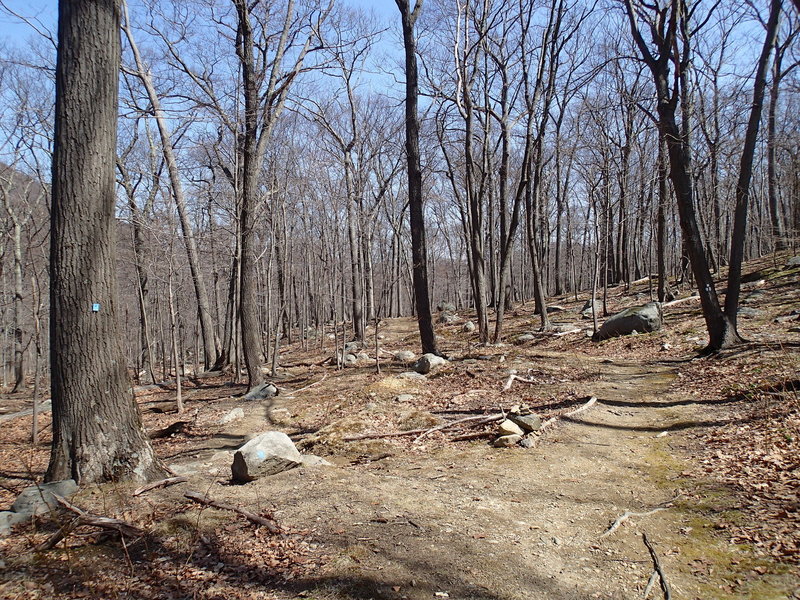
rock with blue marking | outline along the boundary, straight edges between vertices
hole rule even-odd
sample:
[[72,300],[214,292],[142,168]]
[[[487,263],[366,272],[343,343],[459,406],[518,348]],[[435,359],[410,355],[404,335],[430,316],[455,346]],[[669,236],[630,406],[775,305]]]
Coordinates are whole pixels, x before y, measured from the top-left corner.
[[249,482],[261,477],[272,475],[301,466],[303,461],[300,453],[287,435],[277,431],[270,431],[258,435],[245,444],[235,452],[232,467],[232,477],[234,481],[241,483]]

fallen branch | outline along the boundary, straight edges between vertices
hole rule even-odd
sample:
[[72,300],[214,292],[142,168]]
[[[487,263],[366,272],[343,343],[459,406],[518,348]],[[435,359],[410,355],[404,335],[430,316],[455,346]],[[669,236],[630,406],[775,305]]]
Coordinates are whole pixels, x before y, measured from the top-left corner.
[[649,579],[644,591],[643,596],[643,600],[647,600],[654,586],[656,581],[659,577],[657,572],[653,571]]
[[344,437],[342,441],[354,441],[370,439],[378,439],[392,437],[398,437],[414,435],[419,435],[419,437],[437,431],[445,430],[469,422],[473,422],[476,424],[482,424],[501,420],[505,417],[501,414],[485,415],[467,417],[453,421],[431,428],[423,428],[398,432],[376,433],[368,433]]
[[635,512],[627,511],[615,520],[614,522],[604,533],[600,535],[600,538],[604,538],[612,534],[627,520],[632,517],[641,517],[648,516],[667,509],[667,507],[658,507],[650,511],[644,512]]
[[558,421],[562,419],[568,418],[578,414],[590,408],[597,402],[597,398],[593,395],[586,403],[577,409],[560,415],[555,416],[542,423],[539,433],[543,433],[548,428]]
[[503,420],[507,417],[502,413],[496,415],[472,417],[467,417],[428,429],[419,435],[414,441],[417,442],[428,434],[446,429],[468,422],[473,422],[477,425]]
[[189,491],[183,495],[188,499],[218,509],[232,511],[243,516],[256,525],[264,526],[272,533],[277,534],[281,534],[282,530],[271,520],[236,506],[222,502],[214,500],[198,492]]
[[497,433],[492,431],[482,431],[480,432],[475,432],[464,434],[451,438],[450,442],[451,441],[468,441],[480,439],[493,439],[497,437]]
[[511,387],[514,381],[518,381],[522,383],[532,384],[536,384],[541,383],[538,381],[524,378],[519,376],[513,371],[509,376],[504,385],[501,391],[503,392],[508,391]]
[[47,540],[38,547],[36,551],[45,551],[51,549],[69,534],[73,530],[79,526],[88,525],[116,531],[121,535],[133,538],[141,537],[145,534],[143,530],[125,521],[93,514],[85,511],[74,505],[61,496],[54,494],[54,499],[63,507],[77,516],[72,521],[61,528]]
[[579,333],[584,330],[580,328],[576,328],[566,331],[558,332],[551,334],[554,336],[559,337],[567,335],[574,333]]
[[699,300],[700,296],[696,295],[692,296],[675,300],[662,304],[662,308],[668,307],[689,301],[695,300]]
[[312,387],[321,383],[327,378],[328,374],[329,373],[324,373],[322,378],[310,384],[300,388],[296,390],[292,390],[290,393],[295,394],[299,392],[304,391]]
[[136,497],[149,491],[160,488],[167,487],[188,481],[188,477],[178,476],[164,479],[148,484],[136,489],[133,493],[132,496]]
[[664,600],[671,600],[671,595],[669,586],[659,560],[658,556],[647,537],[646,533],[642,533],[643,540],[651,556],[655,571],[657,572],[660,579],[660,586],[664,596]]

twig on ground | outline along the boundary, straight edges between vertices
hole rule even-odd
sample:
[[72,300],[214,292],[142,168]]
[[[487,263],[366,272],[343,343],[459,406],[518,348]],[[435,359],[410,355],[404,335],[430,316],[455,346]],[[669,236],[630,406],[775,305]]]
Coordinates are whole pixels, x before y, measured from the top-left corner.
[[167,487],[188,481],[188,478],[183,476],[177,476],[164,479],[143,486],[138,488],[133,492],[132,496],[138,496],[154,489]]
[[671,600],[671,595],[669,586],[657,555],[646,534],[647,533],[642,533],[643,540],[651,556],[655,570],[658,574],[660,581],[660,586],[664,596],[664,600]]
[[283,534],[282,529],[271,520],[236,506],[226,503],[214,500],[198,492],[190,491],[183,494],[186,498],[204,505],[223,510],[228,510],[234,512],[243,516],[256,525],[264,526],[270,532],[276,534]]
[[643,596],[643,600],[647,600],[659,576],[657,572],[653,571],[649,579],[644,591]]
[[669,508],[671,504],[681,497],[679,493],[677,496],[657,507],[649,511],[643,512],[637,512],[627,511],[615,520],[613,524],[602,534],[601,533],[600,538],[603,538],[608,536],[615,532],[625,521],[631,517],[642,517],[651,515]]
[[625,521],[631,517],[641,517],[648,516],[667,509],[667,507],[659,507],[646,512],[635,512],[627,511],[615,520],[613,524],[602,534],[601,533],[600,538],[606,537],[614,533]]

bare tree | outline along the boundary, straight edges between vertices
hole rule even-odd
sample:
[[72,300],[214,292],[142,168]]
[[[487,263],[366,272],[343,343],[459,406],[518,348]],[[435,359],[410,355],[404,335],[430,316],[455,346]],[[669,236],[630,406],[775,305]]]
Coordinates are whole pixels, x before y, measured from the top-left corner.
[[418,101],[418,73],[414,27],[423,6],[423,0],[416,0],[412,9],[408,0],[395,0],[401,15],[405,57],[406,91],[405,95],[406,117],[406,147],[410,224],[412,240],[412,260],[415,303],[423,353],[439,354],[432,320],[427,269],[427,255],[422,191],[422,175],[420,163]]

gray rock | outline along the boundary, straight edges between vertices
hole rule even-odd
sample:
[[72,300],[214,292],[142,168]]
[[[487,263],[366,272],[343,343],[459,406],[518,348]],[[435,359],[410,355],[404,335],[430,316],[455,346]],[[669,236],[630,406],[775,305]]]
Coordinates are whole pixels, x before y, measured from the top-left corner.
[[354,354],[350,353],[346,353],[342,359],[341,352],[337,353],[337,358],[341,361],[344,366],[352,366],[356,364],[358,359]]
[[278,389],[273,383],[264,383],[253,388],[242,398],[247,401],[253,401],[262,400],[274,397],[278,394]]
[[422,374],[427,374],[441,366],[449,363],[446,359],[431,353],[427,353],[420,357],[420,358],[413,366],[415,371]]
[[476,326],[472,321],[468,321],[463,324],[462,330],[467,333],[470,333],[476,330]]
[[223,425],[227,424],[243,419],[245,415],[243,410],[240,406],[230,411],[219,420],[219,424]]
[[249,441],[235,452],[231,469],[233,480],[239,482],[248,482],[263,476],[273,475],[296,467],[302,464],[302,457],[290,438],[282,432],[272,431],[260,434]]
[[522,436],[518,434],[511,435],[505,435],[497,438],[493,443],[493,447],[511,447],[516,445],[522,440]]
[[456,314],[448,312],[443,312],[437,317],[437,322],[441,324],[446,324],[448,325],[456,323],[459,321],[459,317]]
[[753,318],[757,317],[761,315],[761,311],[753,308],[744,306],[740,306],[738,309],[737,314],[740,317],[749,318]]
[[520,427],[523,431],[528,432],[538,431],[541,427],[541,421],[540,417],[534,414],[521,415],[509,414],[508,419]]
[[800,256],[796,256],[788,259],[786,265],[789,268],[800,267]]
[[447,302],[440,302],[437,306],[437,310],[443,312],[449,312],[453,313],[456,311],[456,307],[454,304]]
[[370,358],[368,354],[364,352],[359,352],[356,356],[357,360],[361,361],[362,360],[369,360],[369,358]]
[[425,375],[412,371],[404,372],[397,375],[398,378],[410,380],[421,381],[426,381],[427,379]]
[[523,435],[524,433],[523,429],[518,425],[510,419],[506,419],[498,425],[498,430],[500,434],[504,436],[509,435]]
[[413,401],[414,397],[414,395],[410,394],[400,394],[394,397],[394,401],[404,403],[408,403]]
[[9,534],[14,526],[32,519],[32,514],[23,513],[19,513],[11,511],[2,511],[0,514],[0,536],[5,536]]
[[530,333],[526,333],[521,335],[516,338],[516,342],[520,344],[530,342],[536,339],[536,336]]
[[641,333],[646,332],[658,331],[662,325],[662,312],[660,303],[652,302],[641,306],[627,308],[606,320],[597,332],[592,337],[593,341],[597,341],[630,334],[634,331]]
[[552,325],[552,331],[556,333],[568,333],[581,329],[575,325],[566,323],[557,323]]
[[533,438],[529,437],[524,437],[519,443],[520,446],[527,449],[534,447],[535,442]]
[[302,465],[305,467],[312,467],[331,466],[335,466],[325,459],[321,457],[314,455],[302,455]]
[[394,357],[397,361],[404,362],[409,362],[413,361],[416,357],[415,353],[407,350],[403,350],[395,353]]
[[68,498],[75,494],[79,489],[74,480],[69,479],[61,481],[46,483],[25,488],[17,498],[10,509],[17,513],[30,515],[41,514],[47,512],[58,505],[54,498],[54,494],[66,498]]
[[353,341],[345,343],[344,348],[345,353],[356,354],[364,348],[364,343],[357,341]]

